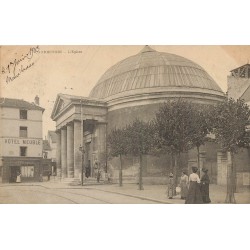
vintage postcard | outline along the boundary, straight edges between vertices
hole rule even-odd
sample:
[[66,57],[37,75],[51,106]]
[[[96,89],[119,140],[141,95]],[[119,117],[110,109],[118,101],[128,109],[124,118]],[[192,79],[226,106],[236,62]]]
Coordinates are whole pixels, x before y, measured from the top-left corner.
[[250,46],[186,46],[168,45],[80,46],[47,46],[43,45],[17,46],[0,46],[0,204],[218,204],[227,203],[250,204],[250,119]]

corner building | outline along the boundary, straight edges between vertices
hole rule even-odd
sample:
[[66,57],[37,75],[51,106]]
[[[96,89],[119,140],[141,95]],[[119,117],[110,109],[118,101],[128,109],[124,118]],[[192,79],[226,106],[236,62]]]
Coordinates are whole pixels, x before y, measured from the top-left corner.
[[[3,183],[16,182],[17,173],[21,173],[22,182],[33,181],[38,181],[39,177],[42,172],[42,148],[43,144],[42,139],[42,116],[44,109],[33,103],[30,103],[23,100],[7,98],[0,98],[0,113],[1,117],[0,122],[0,132],[1,130],[0,139],[0,176]],[[36,99],[39,104],[39,99],[37,96]]]
[[[84,149],[84,164],[91,167],[91,175],[94,176],[94,164],[97,160],[100,165],[106,167],[114,177],[118,177],[118,171],[120,163],[118,159],[107,160],[107,153],[106,138],[109,132],[114,128],[118,128],[123,127],[132,122],[137,118],[146,121],[150,120],[154,117],[155,113],[164,102],[178,98],[183,98],[194,103],[205,104],[213,104],[224,99],[225,95],[220,88],[204,69],[195,63],[183,57],[176,55],[157,51],[146,45],[138,54],[127,58],[119,62],[106,71],[91,91],[89,97],[81,97],[58,94],[51,117],[56,123],[58,147],[57,148],[57,171],[60,168],[63,177],[74,177],[78,178],[80,173],[82,155],[79,149],[83,143]],[[170,163],[170,158],[163,154],[161,157],[143,156],[144,166],[144,180],[150,179],[152,183],[155,178],[158,184],[161,178],[166,174],[169,169]],[[135,157],[124,157],[124,167],[123,176],[129,180],[136,180],[138,171],[138,159]],[[186,167],[196,160],[197,156],[191,153],[182,156],[182,167]],[[214,164],[210,165],[215,167],[216,158],[212,158]],[[213,146],[210,146],[208,150],[213,151]],[[206,146],[202,151],[206,150]]]

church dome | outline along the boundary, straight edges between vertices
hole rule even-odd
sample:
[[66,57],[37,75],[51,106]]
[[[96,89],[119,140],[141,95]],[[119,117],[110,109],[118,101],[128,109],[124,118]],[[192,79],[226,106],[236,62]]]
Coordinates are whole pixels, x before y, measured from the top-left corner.
[[224,96],[223,92],[217,84],[201,66],[183,57],[173,54],[156,51],[148,46],[146,46],[137,54],[127,58],[115,64],[104,73],[90,93],[90,97],[107,100],[108,101],[120,97],[132,96],[141,93],[148,93],[166,91],[183,91],[183,89],[194,92],[203,92],[201,91],[210,92],[215,95]]

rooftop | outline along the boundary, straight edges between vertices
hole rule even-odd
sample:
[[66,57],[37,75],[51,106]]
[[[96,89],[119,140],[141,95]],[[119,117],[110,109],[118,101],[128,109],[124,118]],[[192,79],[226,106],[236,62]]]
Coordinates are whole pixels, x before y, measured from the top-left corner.
[[20,99],[6,98],[0,98],[0,106],[2,107],[6,107],[22,109],[33,110],[39,110],[44,111],[45,109],[33,103],[30,103],[26,101]]
[[117,63],[105,72],[90,93],[90,98],[97,98],[106,100],[106,98],[112,99],[112,97],[123,92],[125,97],[130,91],[138,89],[148,89],[149,93],[163,87],[167,89],[174,87],[182,88],[182,87],[195,89],[196,88],[214,91],[221,95],[222,91],[215,81],[211,77],[202,67],[190,60],[178,55],[157,51],[146,45],[138,54],[127,58]]
[[246,64],[241,66],[230,71],[232,76],[236,77],[245,78],[250,78],[250,64],[248,63]]

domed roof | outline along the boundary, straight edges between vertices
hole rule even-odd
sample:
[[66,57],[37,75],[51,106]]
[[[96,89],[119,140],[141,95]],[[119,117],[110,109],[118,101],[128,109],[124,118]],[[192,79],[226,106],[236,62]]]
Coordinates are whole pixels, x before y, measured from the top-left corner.
[[146,45],[138,54],[127,58],[119,62],[107,70],[99,80],[90,93],[90,97],[102,99],[111,99],[122,92],[123,96],[130,95],[134,92],[131,90],[145,89],[155,92],[159,86],[167,89],[172,87],[205,89],[214,91],[221,95],[222,91],[216,83],[202,67],[192,61],[180,56],[163,52],[158,52]]

